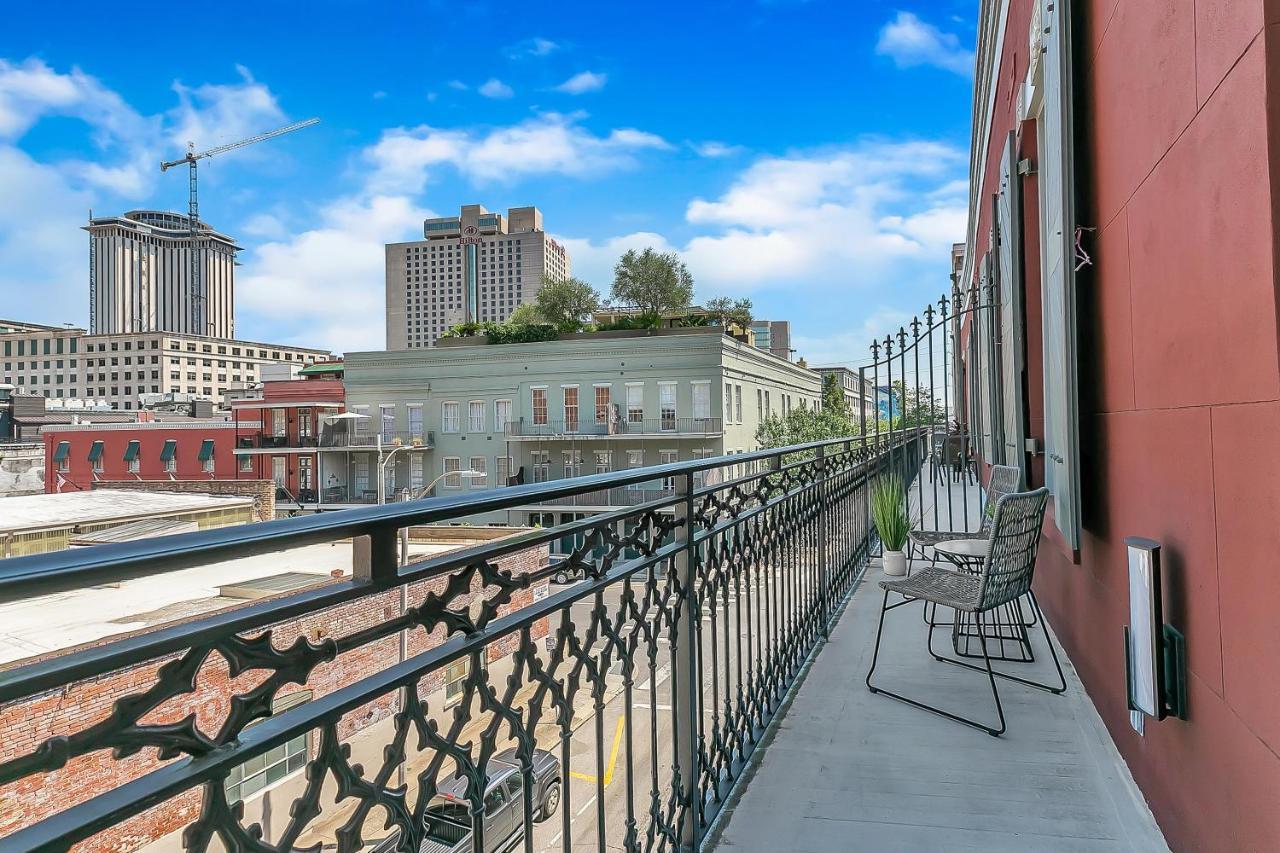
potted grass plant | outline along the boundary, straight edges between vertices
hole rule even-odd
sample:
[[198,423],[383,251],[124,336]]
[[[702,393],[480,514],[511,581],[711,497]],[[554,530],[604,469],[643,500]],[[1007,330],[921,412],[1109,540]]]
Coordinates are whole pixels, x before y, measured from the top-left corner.
[[901,576],[906,574],[906,556],[904,550],[910,530],[910,520],[907,513],[904,489],[900,478],[891,475],[879,478],[873,486],[871,496],[872,517],[883,546],[883,557],[882,562],[884,573],[891,576]]

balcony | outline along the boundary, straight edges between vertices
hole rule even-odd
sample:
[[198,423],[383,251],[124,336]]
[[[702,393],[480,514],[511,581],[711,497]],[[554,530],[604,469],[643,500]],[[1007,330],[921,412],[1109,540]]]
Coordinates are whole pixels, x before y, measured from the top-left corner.
[[511,439],[557,439],[574,440],[582,438],[627,438],[669,436],[705,438],[716,437],[723,434],[721,418],[668,417],[664,418],[641,418],[602,424],[586,420],[576,422],[560,420],[538,425],[527,419],[507,422],[507,436]]
[[[13,665],[0,679],[0,720],[13,735],[0,755],[0,834],[13,849],[63,849],[84,841],[124,851],[152,841],[248,850],[265,840],[281,849],[416,850],[426,841],[472,837],[473,848],[663,850],[846,850],[854,839],[868,850],[1155,850],[1160,839],[1072,673],[1066,698],[1008,691],[1009,736],[998,740],[867,693],[862,683],[878,608],[876,538],[867,514],[869,485],[879,475],[896,472],[910,484],[914,517],[975,525],[981,516],[976,488],[923,464],[929,437],[917,428],[862,441],[849,439],[466,494],[8,560],[0,573],[0,608],[85,587],[152,578],[213,562],[269,554],[285,566],[289,548],[351,539],[355,554],[351,576]],[[401,528],[464,522],[477,514],[631,491],[644,500],[580,520],[401,563],[396,548]],[[982,702],[984,682],[928,660],[919,617],[901,616],[880,653],[895,660],[885,674],[961,704]],[[500,561],[567,542],[569,553],[509,570]],[[274,786],[250,794],[244,784],[264,767],[279,769]],[[72,699],[87,689],[98,697],[86,713]],[[546,581],[563,573],[583,579],[547,590]],[[350,621],[326,615],[351,605],[361,617]],[[645,492],[642,484],[666,480],[673,491]],[[510,810],[493,805],[512,794]]]
[[616,487],[562,496],[542,503],[542,506],[599,508],[610,507],[632,507],[658,500],[669,498],[675,494],[674,489],[630,487]]
[[384,449],[402,447],[414,450],[431,450],[434,446],[434,432],[387,431],[379,432],[368,430],[353,430],[324,428],[320,436],[319,447],[323,449],[346,449],[373,450],[380,446]]
[[313,449],[318,447],[320,443],[318,437],[314,435],[301,435],[294,437],[286,435],[277,435],[259,431],[247,432],[241,431],[236,436],[236,450],[297,449]]

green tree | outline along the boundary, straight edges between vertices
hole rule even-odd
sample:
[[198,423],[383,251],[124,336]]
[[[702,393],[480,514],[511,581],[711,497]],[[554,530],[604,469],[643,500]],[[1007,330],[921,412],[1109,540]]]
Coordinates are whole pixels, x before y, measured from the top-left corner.
[[903,381],[899,380],[892,383],[894,416],[892,422],[892,429],[902,429],[910,427],[947,424],[946,413],[942,402],[935,397],[931,388],[909,386]]
[[676,253],[659,253],[647,247],[643,252],[627,251],[615,265],[615,276],[611,292],[612,299],[618,304],[638,308],[647,313],[660,314],[666,312],[687,310],[693,299],[693,280],[685,265]]
[[847,420],[850,416],[848,404],[843,387],[835,373],[828,373],[823,377],[822,400],[822,409],[826,411],[841,412]]
[[545,324],[546,320],[542,316],[535,305],[530,303],[525,303],[516,307],[509,316],[506,322],[514,326],[524,326]]
[[845,411],[837,411],[804,407],[791,409],[785,416],[771,415],[757,428],[756,439],[762,448],[782,447],[824,440],[854,437],[856,430]]
[[581,331],[593,312],[599,308],[600,302],[599,296],[591,285],[578,278],[545,280],[537,292],[535,303],[537,313],[561,333],[569,333]]
[[744,298],[735,300],[728,297],[717,297],[706,301],[705,310],[715,318],[723,327],[733,323],[744,329],[748,328],[752,321],[752,301]]

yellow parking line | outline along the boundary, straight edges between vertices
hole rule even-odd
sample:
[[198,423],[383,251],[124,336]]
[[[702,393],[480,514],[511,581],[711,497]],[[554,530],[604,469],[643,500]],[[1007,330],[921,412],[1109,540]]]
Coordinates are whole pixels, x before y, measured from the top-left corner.
[[[611,782],[613,777],[622,738],[624,722],[623,718],[619,717],[612,745],[610,757],[606,770],[603,785],[608,786]],[[575,771],[570,771],[569,776],[591,783],[595,783],[599,780],[597,776],[582,773]]]

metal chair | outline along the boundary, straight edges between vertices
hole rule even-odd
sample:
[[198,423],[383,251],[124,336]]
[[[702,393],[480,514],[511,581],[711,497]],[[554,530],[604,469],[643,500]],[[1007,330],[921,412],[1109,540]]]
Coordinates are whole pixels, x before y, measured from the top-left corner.
[[913,559],[917,547],[923,557],[924,549],[945,541],[969,539],[987,539],[990,532],[993,512],[996,502],[1005,495],[1014,492],[1019,488],[1021,480],[1021,470],[1014,466],[996,465],[991,468],[991,475],[988,483],[979,530],[975,532],[934,530],[913,530],[909,535],[908,560]]
[[944,460],[944,449],[947,433],[942,431],[934,431],[930,437],[929,465],[930,473],[930,482],[934,482],[937,477],[945,471]]
[[[980,571],[972,575],[927,566],[906,579],[880,581],[884,593],[873,657],[866,679],[869,690],[998,736],[1007,729],[996,683],[998,677],[1057,694],[1063,693],[1066,687],[1062,669],[1037,601],[1031,589],[1035,563],[1049,490],[1042,488],[1031,492],[1006,494],[997,501],[989,538],[990,549]],[[877,664],[886,612],[917,600],[952,608],[959,613],[969,614],[976,623],[984,667],[934,653],[932,647],[933,624],[928,629],[928,649],[936,660],[987,674],[998,718],[998,728],[875,686],[871,680]],[[1049,648],[1057,671],[1059,684],[1055,686],[1022,678],[993,669],[984,631],[984,615],[1014,601],[1024,595],[1028,596]],[[906,600],[888,605],[891,591],[904,596]]]

